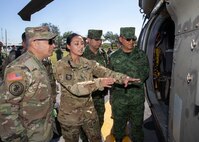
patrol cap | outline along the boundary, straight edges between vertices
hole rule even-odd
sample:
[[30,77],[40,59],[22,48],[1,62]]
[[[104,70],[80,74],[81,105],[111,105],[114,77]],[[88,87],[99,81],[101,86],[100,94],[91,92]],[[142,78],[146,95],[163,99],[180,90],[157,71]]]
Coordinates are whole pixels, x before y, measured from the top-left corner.
[[48,26],[41,26],[39,27],[27,27],[25,30],[26,38],[29,39],[35,39],[33,40],[38,39],[45,39],[49,40],[47,39],[52,39],[56,37],[58,35],[50,31],[50,30]]
[[120,30],[120,36],[122,36],[127,39],[132,39],[136,40],[137,38],[135,35],[135,27],[121,27]]
[[102,39],[102,30],[99,30],[92,29],[88,30],[88,36],[86,37],[93,39]]

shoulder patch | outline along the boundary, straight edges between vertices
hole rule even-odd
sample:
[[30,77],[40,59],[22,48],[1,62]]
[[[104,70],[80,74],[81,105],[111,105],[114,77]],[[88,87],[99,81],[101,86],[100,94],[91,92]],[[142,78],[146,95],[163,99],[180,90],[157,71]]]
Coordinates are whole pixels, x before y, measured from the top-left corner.
[[22,83],[20,82],[14,82],[12,83],[11,83],[9,87],[9,91],[12,95],[17,96],[21,95],[24,91],[24,87]]
[[9,75],[8,73],[6,77],[8,81],[16,81],[24,79],[23,78],[21,74],[19,73],[9,73]]

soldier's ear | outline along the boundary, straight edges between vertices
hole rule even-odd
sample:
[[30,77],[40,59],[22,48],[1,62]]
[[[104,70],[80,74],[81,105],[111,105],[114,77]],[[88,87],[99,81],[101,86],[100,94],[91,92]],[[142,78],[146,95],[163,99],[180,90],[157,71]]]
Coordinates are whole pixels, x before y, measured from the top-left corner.
[[70,51],[70,45],[67,44],[66,46],[66,50]]
[[121,36],[120,35],[119,40],[121,43],[123,38]]
[[87,41],[89,43],[91,39],[92,38],[87,38],[86,42]]

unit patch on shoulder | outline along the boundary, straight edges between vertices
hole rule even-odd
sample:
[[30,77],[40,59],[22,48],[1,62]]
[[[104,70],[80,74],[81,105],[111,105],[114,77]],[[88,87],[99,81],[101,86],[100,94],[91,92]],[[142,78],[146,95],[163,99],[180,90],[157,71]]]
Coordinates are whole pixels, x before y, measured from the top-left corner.
[[12,95],[17,96],[21,95],[23,93],[24,89],[24,87],[22,83],[20,82],[15,82],[11,83],[9,87],[9,91]]

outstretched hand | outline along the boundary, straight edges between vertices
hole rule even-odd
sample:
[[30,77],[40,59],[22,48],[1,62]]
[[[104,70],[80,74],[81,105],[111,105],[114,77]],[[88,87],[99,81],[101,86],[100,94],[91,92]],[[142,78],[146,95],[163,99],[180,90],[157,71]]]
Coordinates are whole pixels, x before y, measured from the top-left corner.
[[101,78],[101,83],[103,87],[106,87],[111,88],[111,87],[115,82],[116,80],[114,78],[108,77],[110,78]]
[[140,83],[142,81],[138,78],[136,78],[126,77],[123,81],[123,83],[126,85],[123,87],[127,87],[128,85],[128,83],[132,82],[136,83]]

